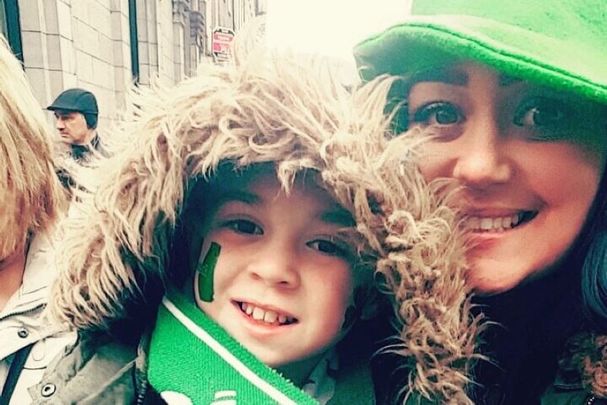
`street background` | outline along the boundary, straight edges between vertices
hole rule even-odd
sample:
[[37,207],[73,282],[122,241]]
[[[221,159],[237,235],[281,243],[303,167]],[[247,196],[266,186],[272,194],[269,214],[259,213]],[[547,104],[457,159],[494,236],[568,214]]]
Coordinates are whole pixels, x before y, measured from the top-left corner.
[[[166,83],[175,83],[194,74],[201,63],[222,63],[227,59],[231,38],[251,19],[260,15],[266,15],[268,40],[272,46],[294,47],[304,51],[330,55],[348,77],[345,81],[355,80],[356,74],[351,55],[351,48],[355,42],[397,20],[407,9],[408,0],[0,0],[0,28],[23,65],[40,105],[46,108],[59,93],[68,88],[79,87],[92,91],[97,97],[100,109],[99,128],[102,135],[120,116],[126,105],[126,94],[131,85],[148,86],[157,77]],[[53,122],[52,114],[48,113],[49,122]]]

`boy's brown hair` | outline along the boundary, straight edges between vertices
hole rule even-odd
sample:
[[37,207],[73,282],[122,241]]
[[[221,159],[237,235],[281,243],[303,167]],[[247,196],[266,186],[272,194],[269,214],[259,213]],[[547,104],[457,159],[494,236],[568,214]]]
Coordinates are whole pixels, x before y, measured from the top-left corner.
[[82,331],[125,331],[155,312],[159,297],[153,297],[161,283],[175,283],[174,248],[177,230],[192,191],[192,180],[209,181],[225,162],[237,169],[272,162],[281,187],[287,192],[301,172],[316,173],[320,185],[353,217],[359,249],[375,264],[375,272],[382,273],[394,303],[401,341],[392,350],[408,359],[415,372],[402,385],[426,395],[465,401],[465,394],[478,324],[469,315],[470,305],[464,280],[463,244],[459,243],[454,214],[429,190],[413,161],[420,139],[413,134],[391,138],[390,117],[385,116],[384,108],[392,80],[379,80],[359,88],[346,88],[323,64],[294,56],[253,49],[250,54],[227,67],[204,66],[198,75],[169,88],[155,86],[133,102],[123,129],[113,134],[109,148],[115,152],[94,175],[99,187],[91,201],[84,200],[79,215],[69,218],[60,262],[62,269],[50,306],[55,317]]

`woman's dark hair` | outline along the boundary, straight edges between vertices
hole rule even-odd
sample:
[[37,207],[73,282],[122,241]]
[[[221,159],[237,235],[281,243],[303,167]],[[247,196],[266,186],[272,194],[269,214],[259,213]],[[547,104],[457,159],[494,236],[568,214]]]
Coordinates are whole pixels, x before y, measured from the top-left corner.
[[602,331],[607,330],[607,230],[602,228],[594,237],[589,247],[587,256],[584,262],[582,272],[582,295],[585,307],[592,322]]
[[407,100],[411,85],[409,78],[401,77],[394,81],[390,89],[386,106],[384,110],[386,114],[392,116],[391,123],[391,129],[393,134],[398,135],[408,130],[409,125],[408,108],[408,102]]
[[[607,177],[604,172],[591,214],[588,221],[586,232],[587,236],[585,239],[588,246],[582,268],[581,291],[584,308],[591,322],[598,332],[607,332]],[[607,127],[604,135],[607,136]]]

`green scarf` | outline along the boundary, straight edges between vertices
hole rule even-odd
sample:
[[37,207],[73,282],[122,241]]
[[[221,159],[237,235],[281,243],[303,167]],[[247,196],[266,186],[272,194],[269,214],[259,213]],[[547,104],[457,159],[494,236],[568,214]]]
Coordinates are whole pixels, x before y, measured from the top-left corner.
[[160,307],[155,328],[153,332],[150,345],[148,377],[150,383],[158,393],[166,397],[168,392],[184,395],[190,399],[193,404],[232,403],[255,404],[317,404],[314,400],[274,370],[263,364],[185,297],[179,294],[171,293],[164,298]]

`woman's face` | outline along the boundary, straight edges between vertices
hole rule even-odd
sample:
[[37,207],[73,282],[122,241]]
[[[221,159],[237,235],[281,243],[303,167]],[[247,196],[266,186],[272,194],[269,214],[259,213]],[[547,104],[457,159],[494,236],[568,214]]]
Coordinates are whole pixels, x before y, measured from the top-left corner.
[[606,156],[607,123],[604,106],[505,76],[487,67],[470,62],[458,64],[418,75],[410,88],[408,100],[408,127],[432,127],[431,132],[436,136],[427,145],[420,165],[426,179],[455,178],[461,186],[456,203],[466,217],[464,224],[471,232],[473,245],[469,253],[471,268],[468,279],[479,293],[492,294],[503,292],[538,276],[549,269],[565,255],[582,229],[596,194],[605,165]]

